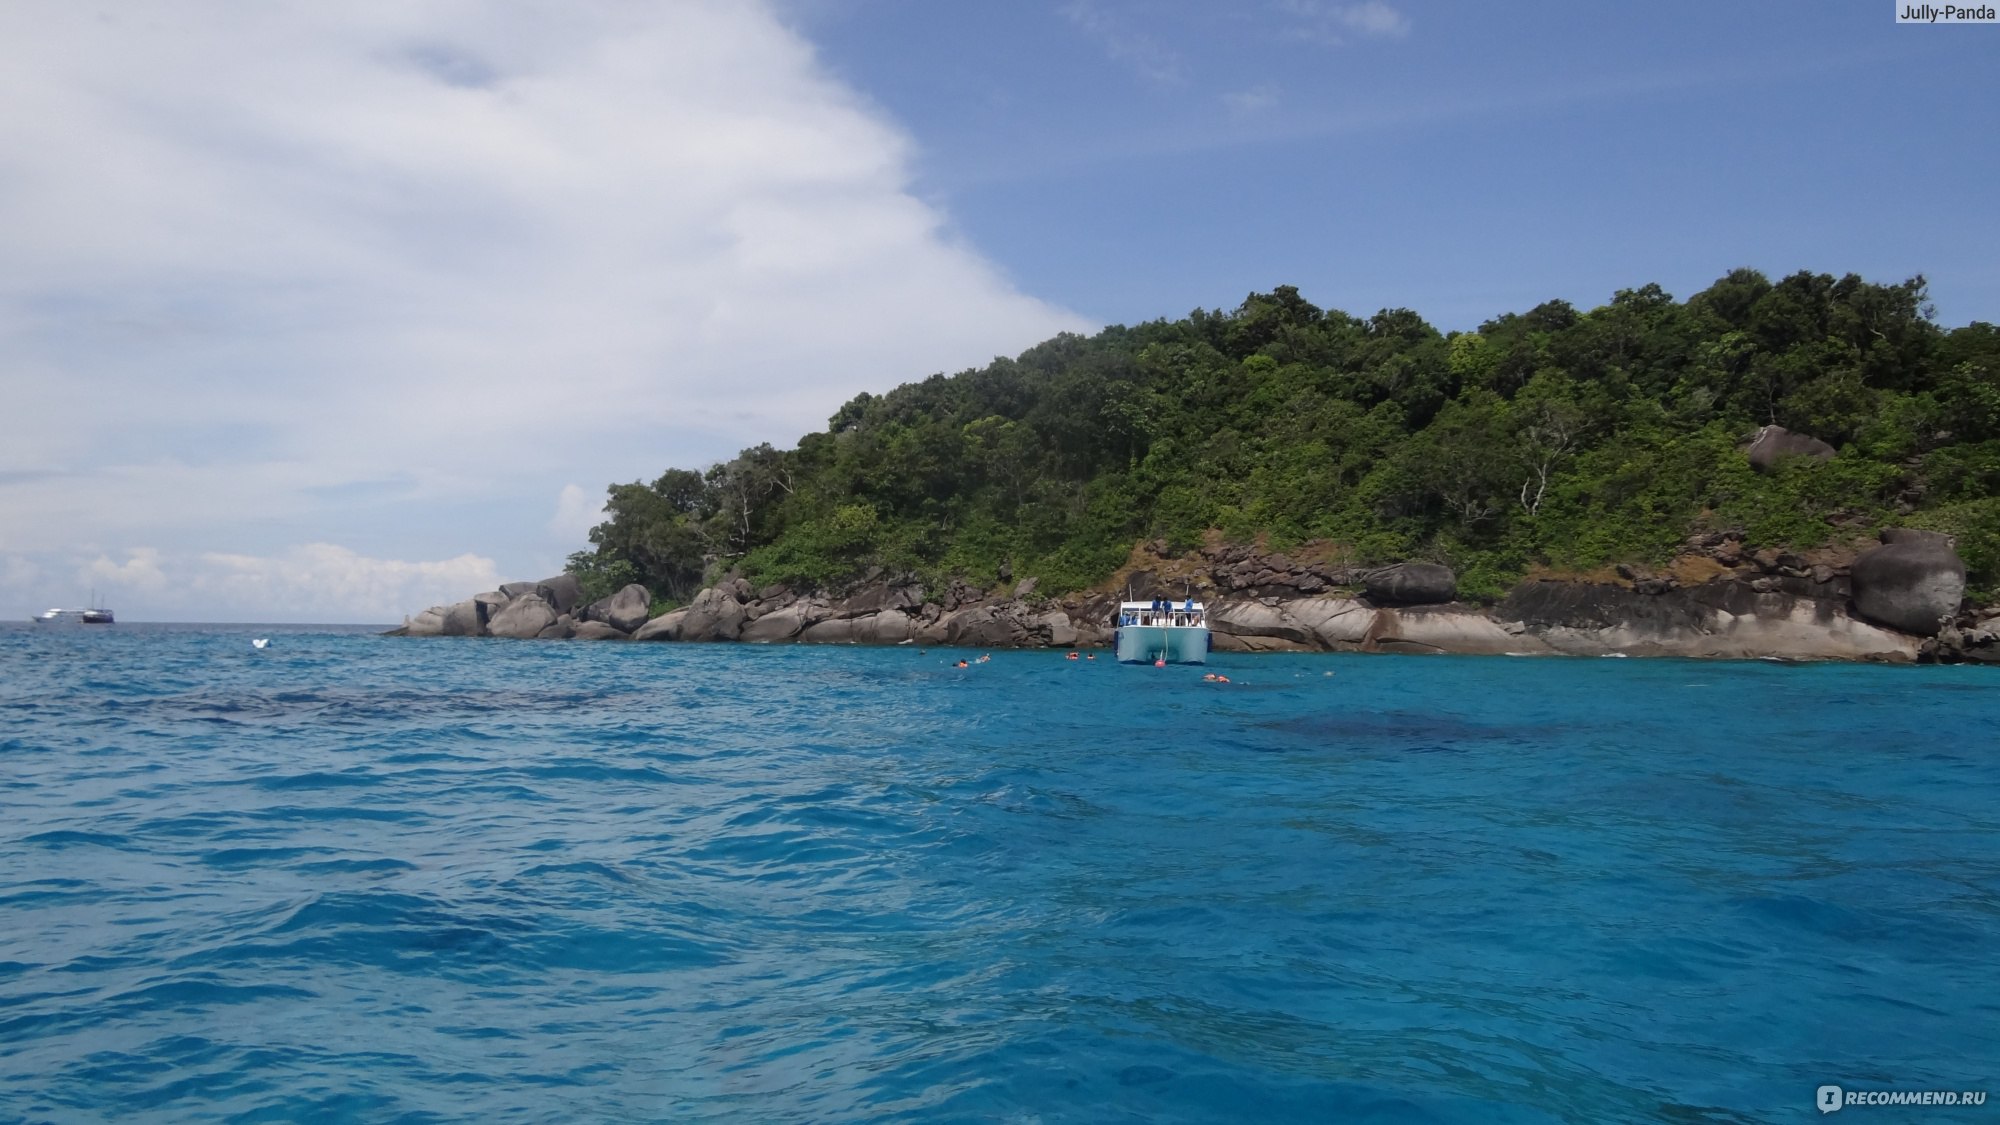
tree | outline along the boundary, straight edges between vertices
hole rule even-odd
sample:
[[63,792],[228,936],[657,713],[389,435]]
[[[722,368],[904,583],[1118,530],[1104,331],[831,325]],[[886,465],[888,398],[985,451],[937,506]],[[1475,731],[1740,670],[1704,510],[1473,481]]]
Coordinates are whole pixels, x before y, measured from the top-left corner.
[[[1189,545],[1211,534],[1282,541],[1324,535],[1364,561],[1428,555],[1478,569],[1487,586],[1537,560],[1587,567],[1673,551],[1699,514],[1805,547],[1861,524],[1985,506],[2000,483],[2000,330],[1981,323],[1944,333],[1934,323],[1922,277],[1884,286],[1850,275],[1796,273],[1777,281],[1739,269],[1680,303],[1655,284],[1622,289],[1597,309],[1552,300],[1447,338],[1410,309],[1385,309],[1367,318],[1318,308],[1289,286],[1247,296],[1238,308],[1054,338],[1011,359],[854,398],[790,451],[761,444],[707,470],[671,469],[649,484],[616,485],[580,566],[594,584],[637,579],[679,601],[720,572],[825,586],[883,565],[944,581],[957,572],[990,579],[1006,560],[1053,592],[1101,580],[1144,532]],[[1772,420],[1844,444],[1835,463],[1782,474],[1751,474],[1737,446],[1741,436]],[[2000,573],[1980,571],[1974,582],[2000,586]]]
[[1580,448],[1587,422],[1583,410],[1554,388],[1537,381],[1517,401],[1513,409],[1516,449],[1524,470],[1518,496],[1522,508],[1532,517],[1540,510],[1554,472]]

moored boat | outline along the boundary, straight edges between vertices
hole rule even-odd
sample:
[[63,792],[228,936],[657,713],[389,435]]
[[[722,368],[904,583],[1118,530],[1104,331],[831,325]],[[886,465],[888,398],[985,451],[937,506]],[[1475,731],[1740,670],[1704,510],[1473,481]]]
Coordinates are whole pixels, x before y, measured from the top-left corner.
[[36,623],[52,625],[63,624],[115,624],[114,612],[107,608],[96,607],[81,609],[65,609],[57,607],[49,609],[31,619]]
[[1177,603],[1169,599],[1159,598],[1151,601],[1125,601],[1120,604],[1114,642],[1117,658],[1122,662],[1200,664],[1206,662],[1210,639],[1204,604],[1189,598]]

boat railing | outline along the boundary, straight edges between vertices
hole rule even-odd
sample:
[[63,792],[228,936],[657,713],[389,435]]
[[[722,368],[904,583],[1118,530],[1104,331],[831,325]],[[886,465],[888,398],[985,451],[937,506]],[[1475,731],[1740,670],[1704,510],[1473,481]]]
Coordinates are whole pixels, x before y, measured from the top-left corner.
[[1205,627],[1204,613],[1198,611],[1175,611],[1170,613],[1142,612],[1121,613],[1120,624],[1125,626],[1168,627]]

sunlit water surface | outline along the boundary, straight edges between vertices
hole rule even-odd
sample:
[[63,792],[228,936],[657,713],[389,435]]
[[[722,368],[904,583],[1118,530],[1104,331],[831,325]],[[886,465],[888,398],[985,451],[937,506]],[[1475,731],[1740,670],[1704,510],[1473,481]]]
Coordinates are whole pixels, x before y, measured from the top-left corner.
[[1230,685],[1203,684],[1200,673],[1006,651],[964,670],[943,650],[394,640],[354,631],[132,626],[52,632],[0,626],[0,1120],[827,1120],[1544,1122],[1807,1120],[1817,1085],[1994,1090],[1987,1110],[1923,1110],[1923,1120],[2000,1120],[2000,671],[1595,659],[1219,657]]

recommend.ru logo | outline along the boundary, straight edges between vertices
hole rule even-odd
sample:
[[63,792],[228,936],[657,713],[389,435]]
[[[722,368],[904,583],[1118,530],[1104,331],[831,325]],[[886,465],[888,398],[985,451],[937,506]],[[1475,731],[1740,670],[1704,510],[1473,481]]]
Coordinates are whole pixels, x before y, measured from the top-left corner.
[[1849,1106],[1984,1106],[1986,1099],[1986,1091],[1934,1090],[1847,1090],[1837,1085],[1823,1085],[1817,1088],[1815,1105],[1822,1114],[1833,1113]]

